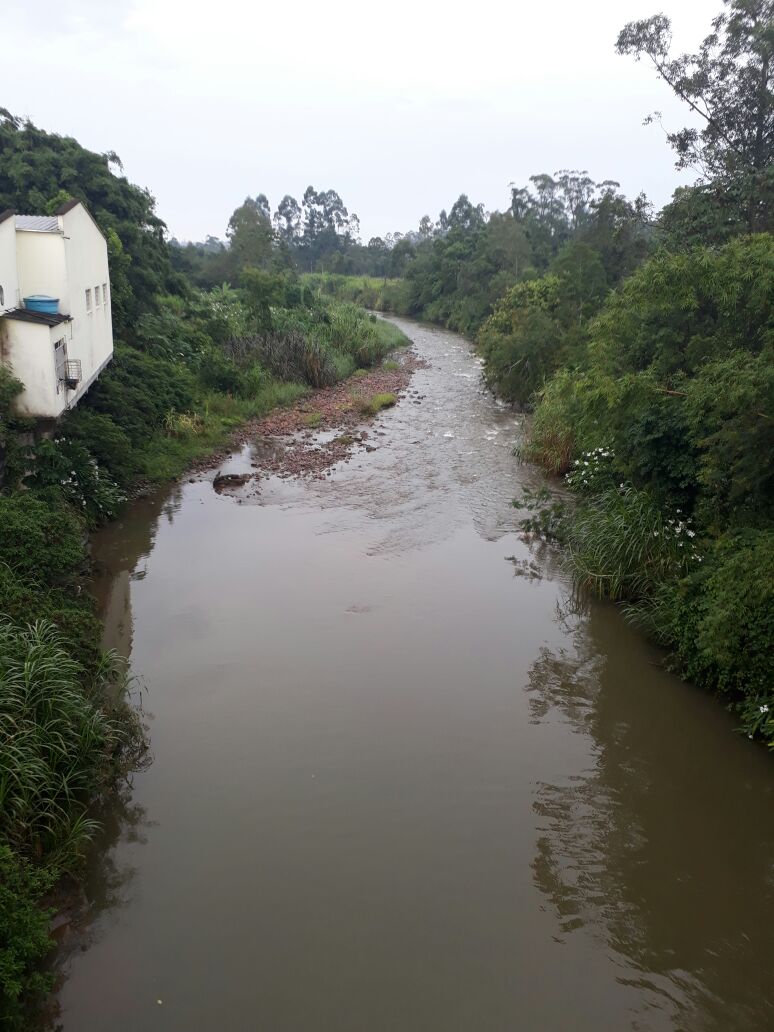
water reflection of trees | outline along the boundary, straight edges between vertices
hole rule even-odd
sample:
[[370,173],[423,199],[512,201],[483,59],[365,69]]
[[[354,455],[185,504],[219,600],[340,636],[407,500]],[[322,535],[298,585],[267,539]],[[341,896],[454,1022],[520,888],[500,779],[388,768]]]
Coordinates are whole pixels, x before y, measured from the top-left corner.
[[[75,908],[74,918],[52,959],[60,990],[66,980],[71,957],[95,942],[104,926],[97,920],[101,915],[118,910],[129,903],[128,890],[136,871],[126,859],[126,845],[144,844],[146,830],[150,824],[145,810],[134,798],[134,774],[123,780],[91,814],[99,823],[99,829],[88,849],[83,885],[82,905]],[[141,561],[152,553],[161,518],[172,523],[180,506],[181,488],[176,485],[135,501],[120,519],[102,529],[93,539],[94,573],[90,587],[97,600],[104,629],[103,644],[129,659],[132,640],[131,582],[144,577]],[[140,749],[135,769],[136,774],[150,763],[151,754]],[[54,998],[46,1027],[57,1028],[57,1004]],[[130,680],[133,704],[141,705],[139,686]]]
[[[107,912],[118,910],[130,902],[128,889],[137,871],[131,864],[120,858],[126,853],[121,847],[130,844],[145,844],[146,829],[150,826],[146,811],[133,797],[133,777],[128,777],[96,810],[93,815],[101,824],[87,852],[81,905],[75,908],[74,918],[52,959],[52,965],[57,975],[57,993],[67,980],[70,958],[97,941],[99,935],[97,919]],[[46,1029],[58,1029],[58,1004],[54,997],[45,1025]]]
[[774,947],[774,785],[767,758],[734,737],[714,701],[670,678],[652,662],[656,658],[610,607],[595,604],[585,609],[576,605],[558,614],[568,627],[567,649],[543,650],[530,672],[531,712],[535,722],[558,717],[589,739],[589,766],[560,783],[539,785],[534,806],[539,824],[533,875],[568,936],[581,926],[598,938],[634,971],[621,973],[620,981],[634,980],[655,1007],[664,1008],[684,1029],[724,1030],[774,1027],[774,990],[770,976]]
[[160,520],[164,518],[171,524],[180,506],[182,490],[178,484],[171,489],[165,488],[133,503],[121,519],[103,528],[93,539],[94,572],[89,589],[97,600],[99,614],[103,624],[103,645],[128,658],[131,652],[133,636],[133,621],[131,605],[131,583],[146,576],[142,561],[150,555],[154,546]]

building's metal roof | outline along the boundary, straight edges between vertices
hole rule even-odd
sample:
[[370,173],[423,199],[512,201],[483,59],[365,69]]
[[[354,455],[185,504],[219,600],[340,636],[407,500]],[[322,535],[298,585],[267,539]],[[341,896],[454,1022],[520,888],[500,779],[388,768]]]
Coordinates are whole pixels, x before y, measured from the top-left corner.
[[38,312],[23,308],[18,308],[2,313],[1,317],[53,327],[71,319],[70,315],[64,315],[60,313],[54,314],[50,314]]
[[59,232],[59,222],[57,216],[33,215],[17,215],[15,217],[15,225],[17,230],[40,232]]

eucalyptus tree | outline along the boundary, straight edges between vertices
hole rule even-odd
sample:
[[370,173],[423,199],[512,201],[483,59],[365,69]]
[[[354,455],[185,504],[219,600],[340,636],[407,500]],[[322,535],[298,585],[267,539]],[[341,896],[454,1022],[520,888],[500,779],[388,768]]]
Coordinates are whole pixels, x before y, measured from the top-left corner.
[[[704,39],[697,53],[671,56],[671,22],[663,13],[627,24],[619,35],[616,48],[620,54],[649,59],[659,76],[693,113],[696,124],[667,132],[667,138],[677,154],[677,168],[695,168],[704,182],[720,183],[724,190],[740,192],[747,227],[752,231],[771,227],[771,204],[774,191],[774,93],[771,86],[774,69],[774,0],[724,0],[726,10],[712,21],[712,32]],[[661,120],[657,112],[645,121]]]
[[248,267],[264,267],[270,262],[274,238],[271,220],[270,207],[265,195],[260,194],[253,198],[248,196],[243,203],[233,213],[228,223],[227,234],[233,266],[235,271]]

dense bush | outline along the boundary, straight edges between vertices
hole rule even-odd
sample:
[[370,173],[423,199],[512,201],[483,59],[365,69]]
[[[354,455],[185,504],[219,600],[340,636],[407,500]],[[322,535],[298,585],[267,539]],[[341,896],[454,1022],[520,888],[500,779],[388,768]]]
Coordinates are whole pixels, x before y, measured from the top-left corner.
[[43,496],[28,491],[0,497],[0,524],[4,528],[0,538],[0,614],[21,625],[43,619],[53,621],[69,642],[72,653],[85,668],[94,671],[99,663],[100,628],[90,597],[78,590],[77,579],[86,566],[85,528],[81,519],[55,490]]
[[22,1032],[29,1028],[31,1006],[51,990],[54,974],[42,972],[39,965],[53,945],[48,931],[52,910],[41,907],[41,900],[59,877],[56,868],[49,866],[41,868],[15,853],[6,845],[0,843],[0,1025],[9,1032]]
[[107,416],[121,429],[134,446],[146,441],[162,428],[165,416],[171,410],[184,411],[190,408],[194,402],[195,386],[193,375],[184,365],[150,355],[126,346],[117,346],[112,363],[89,391],[87,408]]
[[771,660],[774,635],[774,530],[744,530],[730,533],[718,539],[707,554],[705,563],[678,585],[673,586],[659,600],[654,616],[662,639],[675,647],[685,674],[700,684],[719,690],[734,702],[748,698],[768,703],[774,693],[771,677]]
[[21,579],[43,585],[72,585],[84,563],[84,525],[69,506],[60,501],[41,498],[29,491],[8,496],[0,496],[0,561]]

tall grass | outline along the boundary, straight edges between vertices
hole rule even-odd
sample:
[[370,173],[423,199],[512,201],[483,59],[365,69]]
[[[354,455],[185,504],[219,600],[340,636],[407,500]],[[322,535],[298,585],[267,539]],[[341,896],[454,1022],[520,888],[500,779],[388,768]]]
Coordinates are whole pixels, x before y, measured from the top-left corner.
[[69,654],[65,638],[53,624],[42,620],[24,628],[2,619],[0,631],[0,839],[25,854],[69,864],[96,828],[87,811],[91,802],[108,785],[138,741],[140,727],[123,712],[119,720],[108,707],[108,689],[114,686],[117,670],[114,657],[108,655],[94,677],[88,679],[83,668]]
[[675,519],[669,522],[647,492],[625,485],[606,490],[579,504],[565,524],[567,560],[576,585],[599,596],[614,599],[636,599],[651,595],[659,583],[672,581],[688,572],[695,557],[688,534]]

